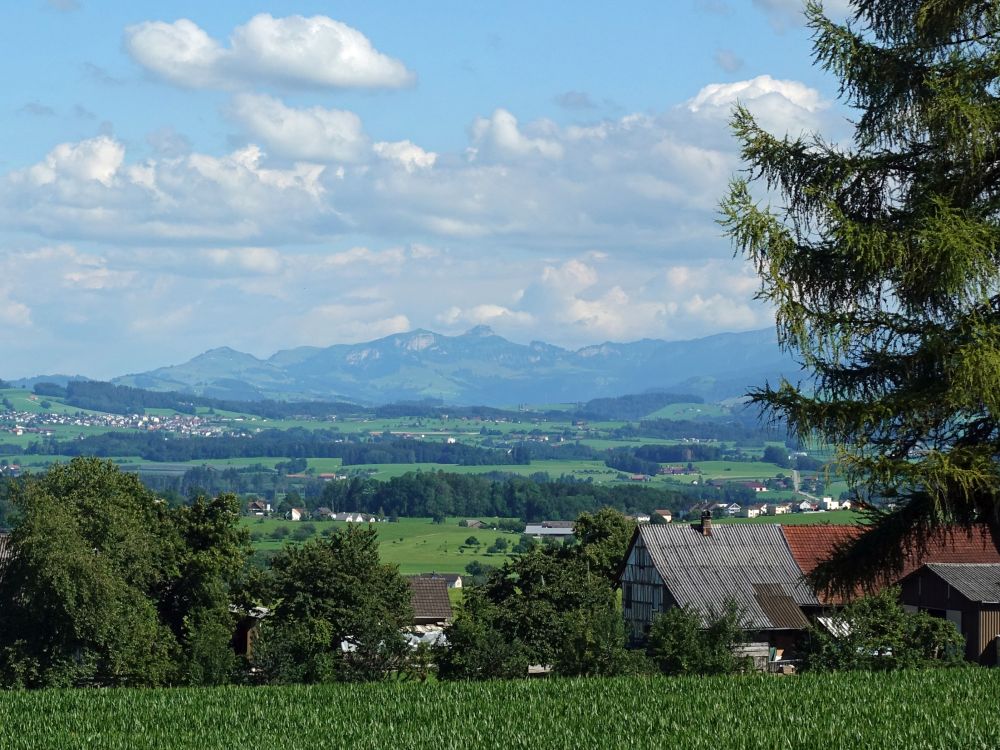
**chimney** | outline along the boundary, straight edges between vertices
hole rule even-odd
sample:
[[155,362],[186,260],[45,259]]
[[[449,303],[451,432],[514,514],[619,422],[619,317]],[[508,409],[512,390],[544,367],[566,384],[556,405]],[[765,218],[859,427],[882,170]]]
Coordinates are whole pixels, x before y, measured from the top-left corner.
[[710,537],[712,534],[712,516],[710,510],[704,510],[701,515],[701,532],[703,536]]

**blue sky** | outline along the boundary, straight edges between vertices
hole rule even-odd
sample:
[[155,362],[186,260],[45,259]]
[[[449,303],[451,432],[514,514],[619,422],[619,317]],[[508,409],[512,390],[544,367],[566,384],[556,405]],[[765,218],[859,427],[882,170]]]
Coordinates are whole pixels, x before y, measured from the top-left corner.
[[771,313],[753,300],[756,280],[717,232],[714,207],[739,162],[724,122],[735,100],[744,101],[775,132],[811,130],[843,136],[845,111],[835,102],[835,81],[811,65],[809,38],[798,17],[798,0],[685,0],[619,3],[317,2],[112,2],[108,0],[26,0],[0,9],[0,48],[7,73],[0,100],[0,333],[0,378],[59,371],[106,377],[180,361],[213,346],[227,345],[263,356],[285,347],[358,341],[420,327],[453,334],[482,323],[515,341],[543,340],[566,346],[649,337],[674,339],[768,326]]

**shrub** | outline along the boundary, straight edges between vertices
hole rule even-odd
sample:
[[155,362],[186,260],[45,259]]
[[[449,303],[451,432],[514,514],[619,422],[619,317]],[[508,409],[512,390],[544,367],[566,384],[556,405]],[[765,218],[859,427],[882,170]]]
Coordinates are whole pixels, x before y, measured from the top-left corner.
[[748,671],[751,666],[748,659],[734,655],[734,648],[745,640],[745,635],[740,623],[741,619],[739,611],[735,604],[729,603],[720,613],[711,612],[706,624],[698,613],[687,608],[675,607],[656,617],[650,631],[647,646],[647,654],[661,672],[670,675],[695,674],[700,675],[729,674]]
[[820,671],[849,670],[883,671],[941,666],[955,666],[962,662],[966,642],[953,623],[924,613],[915,614],[907,613],[898,602],[899,588],[887,588],[877,594],[861,598],[844,608],[834,621],[840,624],[835,633],[815,626],[808,633],[804,656],[804,668]]

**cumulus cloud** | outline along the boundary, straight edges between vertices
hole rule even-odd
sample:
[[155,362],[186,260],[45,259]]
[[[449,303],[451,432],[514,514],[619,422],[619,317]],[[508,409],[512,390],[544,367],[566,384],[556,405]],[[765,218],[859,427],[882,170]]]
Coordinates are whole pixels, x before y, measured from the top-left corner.
[[315,106],[301,109],[289,107],[278,99],[265,95],[243,93],[234,97],[231,109],[233,117],[244,126],[253,137],[260,140],[274,153],[292,159],[325,162],[354,162],[363,160],[367,154],[369,142],[359,117],[352,112]]
[[148,137],[153,153],[136,159],[114,136],[103,136],[57,146],[37,163],[0,177],[0,225],[60,239],[218,247],[259,247],[300,242],[325,243],[350,237],[352,243],[379,244],[458,242],[474,253],[507,242],[532,252],[555,249],[578,256],[598,246],[616,252],[658,252],[677,257],[728,257],[730,250],[714,222],[718,200],[740,162],[725,122],[733,101],[743,101],[760,116],[763,126],[824,123],[828,103],[814,90],[798,82],[761,78],[707,86],[689,101],[660,114],[633,114],[564,127],[543,119],[522,122],[502,108],[471,123],[468,145],[472,152],[434,153],[408,140],[371,142],[354,114],[321,107],[292,108],[274,96],[235,94],[231,112],[255,142],[223,155],[199,152],[179,133],[164,130]]
[[[220,247],[185,249],[167,247],[113,248],[100,252],[60,245],[0,254],[0,341],[4,341],[4,375],[68,369],[100,378],[181,361],[222,343],[263,357],[288,346],[359,342],[420,327],[455,334],[484,323],[515,342],[537,339],[568,347],[585,346],[605,340],[628,341],[644,338],[689,338],[719,331],[763,327],[772,322],[767,309],[751,299],[757,282],[749,268],[723,260],[677,263],[655,254],[609,254],[599,251],[539,258],[502,245],[481,254],[437,247],[387,245],[320,248]],[[13,332],[30,325],[35,349],[10,348],[20,340]],[[58,346],[37,348],[44,341],[59,342]]]
[[453,306],[436,316],[437,320],[448,327],[484,325],[494,326],[498,325],[507,328],[527,328],[535,325],[537,321],[534,316],[527,312],[513,310],[508,307],[497,304],[482,304],[467,308]]
[[59,180],[83,182],[97,181],[106,187],[111,186],[124,159],[125,149],[121,144],[105,135],[75,143],[63,143],[52,149],[43,161],[27,169],[12,173],[11,177],[16,182],[25,182],[38,186],[49,185]]
[[687,109],[699,118],[718,121],[728,120],[734,106],[738,101],[750,109],[764,128],[776,133],[804,131],[819,128],[821,113],[830,108],[830,103],[817,90],[797,81],[775,79],[768,75],[761,75],[752,79],[730,83],[713,83],[704,87],[686,103]]
[[192,88],[240,88],[265,82],[270,84],[324,88],[397,88],[412,84],[416,78],[401,62],[378,51],[364,34],[348,25],[325,16],[304,17],[295,15],[279,19],[265,13],[254,16],[249,22],[234,29],[226,47],[188,18],[173,22],[149,21],[130,26],[125,31],[125,46],[132,59],[152,74],[176,85]]
[[433,166],[439,156],[433,152],[426,151],[408,140],[394,142],[379,142],[374,145],[373,149],[377,156],[385,160],[396,164],[411,173],[419,169],[428,169]]
[[558,141],[542,134],[546,132],[551,133],[555,127],[550,123],[542,120],[535,124],[534,129],[541,132],[535,137],[525,133],[519,126],[517,118],[506,109],[496,109],[490,118],[477,118],[472,127],[472,140],[478,152],[503,158],[533,156],[539,156],[549,159],[557,159],[563,156],[564,148]]
[[220,157],[197,153],[125,164],[125,146],[107,135],[75,143],[60,144],[37,164],[8,174],[0,184],[0,221],[7,226],[33,230],[46,236],[148,241],[152,240],[185,242],[223,239],[229,243],[286,232],[289,225],[296,226],[303,236],[318,230],[319,224],[329,231],[339,224],[335,210],[323,204],[322,165],[299,163],[287,168],[265,167],[263,151],[254,145]]

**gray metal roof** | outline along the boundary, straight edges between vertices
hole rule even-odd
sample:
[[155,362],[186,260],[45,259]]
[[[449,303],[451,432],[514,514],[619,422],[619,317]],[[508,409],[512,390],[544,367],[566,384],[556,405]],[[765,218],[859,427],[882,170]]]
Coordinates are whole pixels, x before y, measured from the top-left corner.
[[573,529],[564,527],[552,527],[539,524],[527,524],[524,533],[533,536],[573,536]]
[[805,581],[778,526],[769,524],[720,524],[713,527],[711,536],[703,536],[698,528],[685,525],[662,525],[640,526],[638,532],[649,552],[651,560],[677,603],[694,609],[704,616],[723,610],[727,601],[734,601],[741,611],[745,628],[764,630],[804,628],[807,623],[799,607],[820,605],[814,593]]
[[926,567],[972,602],[989,603],[1000,603],[1000,564],[972,563],[927,563]]

